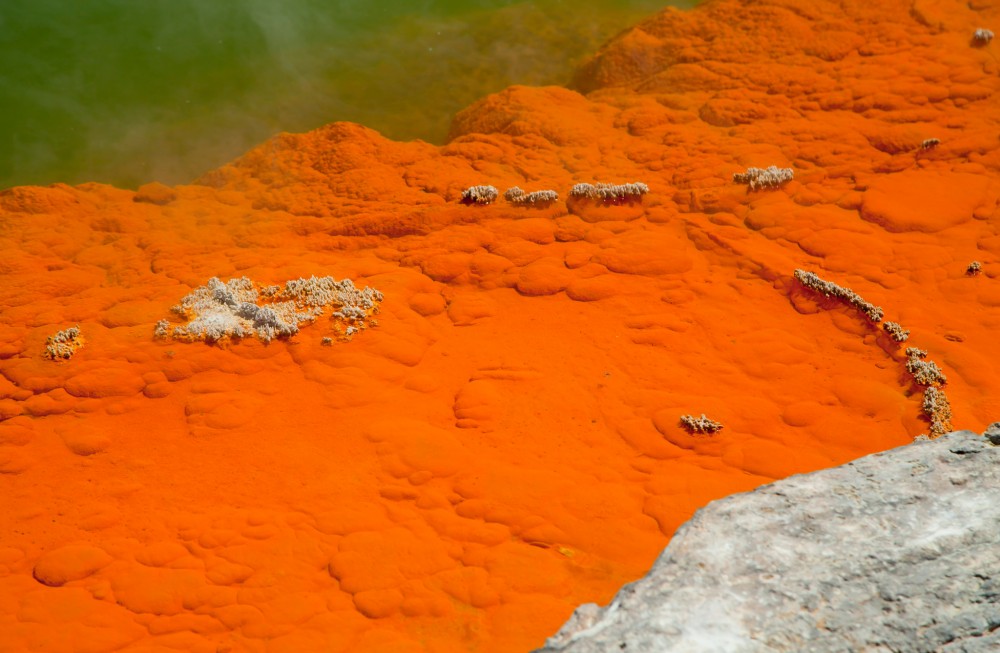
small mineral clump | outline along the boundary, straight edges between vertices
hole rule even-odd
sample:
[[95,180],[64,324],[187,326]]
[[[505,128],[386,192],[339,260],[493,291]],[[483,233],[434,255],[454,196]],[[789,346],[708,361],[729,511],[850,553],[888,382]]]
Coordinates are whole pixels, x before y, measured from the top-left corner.
[[541,207],[546,206],[554,202],[558,199],[558,193],[551,190],[547,190],[533,191],[529,193],[525,193],[521,188],[515,186],[505,191],[504,196],[505,200],[513,204],[524,206],[536,206]]
[[947,381],[946,377],[934,361],[929,360],[925,360],[928,352],[914,347],[909,347],[904,351],[907,357],[906,366],[907,371],[913,376],[914,380],[918,385],[927,386],[944,385]]
[[871,322],[876,324],[882,320],[884,314],[883,309],[866,301],[853,291],[822,279],[814,273],[797,268],[792,275],[804,286],[818,292],[828,297],[833,296],[853,306],[866,315]]
[[985,45],[990,43],[994,37],[994,33],[990,30],[985,28],[977,28],[973,34],[973,42],[979,45]]
[[60,331],[53,335],[48,337],[46,341],[46,349],[44,355],[49,360],[69,360],[79,348],[83,346],[84,342],[79,325]]
[[974,276],[980,274],[982,270],[982,264],[978,261],[973,261],[967,266],[966,273],[967,275]]
[[765,169],[750,167],[743,173],[733,173],[733,179],[734,183],[747,184],[751,191],[766,188],[775,188],[784,183],[793,179],[794,173],[791,168],[780,168],[772,165]]
[[953,430],[951,419],[952,413],[949,401],[943,389],[933,386],[925,388],[922,406],[923,413],[930,419],[930,438],[936,438]]
[[905,342],[908,338],[910,332],[897,323],[890,321],[883,322],[883,329],[895,342]]
[[154,324],[154,337],[158,339],[165,339],[170,337],[170,328],[171,324],[169,320],[165,319],[161,319]]
[[723,428],[722,424],[712,420],[703,413],[700,417],[695,417],[691,415],[682,415],[680,418],[680,424],[687,430],[692,433],[702,433],[713,434],[719,431]]
[[498,191],[494,186],[488,185],[477,185],[466,189],[462,192],[461,203],[466,204],[486,205],[495,202],[499,195]]
[[617,204],[641,200],[642,196],[649,192],[649,188],[645,183],[639,182],[616,184],[598,183],[594,184],[584,183],[575,184],[571,189],[569,194],[571,198],[592,200],[612,204]]
[[921,142],[920,148],[925,150],[927,149],[931,149],[935,147],[940,144],[940,140],[936,138],[928,138]]

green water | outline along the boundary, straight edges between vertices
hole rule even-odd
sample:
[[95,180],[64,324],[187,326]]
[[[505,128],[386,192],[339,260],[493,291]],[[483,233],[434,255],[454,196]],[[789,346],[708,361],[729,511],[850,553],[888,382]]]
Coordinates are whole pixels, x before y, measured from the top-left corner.
[[[453,114],[481,96],[513,84],[566,84],[575,66],[612,35],[665,6],[657,0],[541,0],[530,2],[492,0],[105,0],[0,0],[0,186],[97,181],[133,188],[150,180],[181,184],[233,158],[279,131],[306,131],[339,119],[363,123],[394,139],[443,142]],[[696,0],[673,0],[676,6],[690,7]]]

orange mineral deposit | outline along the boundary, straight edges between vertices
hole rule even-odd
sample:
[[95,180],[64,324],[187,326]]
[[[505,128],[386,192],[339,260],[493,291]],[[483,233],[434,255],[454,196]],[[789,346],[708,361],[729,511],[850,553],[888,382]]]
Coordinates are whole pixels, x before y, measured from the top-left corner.
[[[282,134],[187,186],[146,185],[135,192],[94,184],[12,188],[0,194],[0,420],[0,651],[508,652],[540,646],[581,602],[607,602],[621,585],[642,575],[679,525],[712,499],[908,442],[932,429],[924,395],[946,390],[953,427],[979,430],[1000,417],[1000,209],[1000,71],[995,43],[971,44],[974,29],[1000,26],[1000,5],[984,1],[714,0],[687,12],[668,9],[617,37],[582,66],[571,88],[511,87],[458,113],[447,145],[393,142],[360,125],[336,123],[306,134]],[[649,192],[570,199],[576,184],[642,185]],[[83,345],[67,356],[46,356],[48,337],[76,326]],[[801,283],[797,269],[856,294],[864,305]],[[900,343],[858,307],[869,304],[909,335]],[[488,184],[499,191],[490,203],[462,203],[463,190]],[[932,361],[946,378],[917,380],[907,364]],[[503,193],[553,191],[538,202],[511,202]]]

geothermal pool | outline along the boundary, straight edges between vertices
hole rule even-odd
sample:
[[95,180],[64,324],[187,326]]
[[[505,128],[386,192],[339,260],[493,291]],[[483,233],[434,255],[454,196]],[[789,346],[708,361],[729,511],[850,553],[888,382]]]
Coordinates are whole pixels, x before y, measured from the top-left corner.
[[[358,121],[396,140],[422,139],[441,144],[446,139],[452,115],[479,97],[514,84],[566,84],[576,65],[614,34],[668,4],[651,0],[514,1],[510,0],[380,0],[366,3],[355,0],[228,0],[223,2],[99,0],[85,3],[17,0],[0,7],[0,188],[26,184],[102,182],[133,189],[145,182],[186,183],[280,131],[303,132],[336,120]],[[695,0],[676,0],[678,6],[692,6]]]
[[[117,105],[164,120],[155,139],[126,119],[97,141],[139,147],[128,168],[90,166],[91,143],[45,173],[44,186],[15,186],[0,193],[0,650],[62,652],[526,651],[541,645],[582,602],[607,602],[622,585],[643,575],[680,525],[710,500],[900,445],[945,426],[981,431],[1000,416],[1000,285],[1000,70],[995,43],[976,43],[975,29],[1000,26],[1000,8],[985,2],[932,1],[714,0],[687,11],[668,9],[644,19],[566,69],[539,55],[540,69],[568,81],[499,80],[481,60],[451,59],[430,71],[450,71],[426,103],[405,83],[386,107],[349,113],[347,94],[316,113],[280,106],[293,92],[268,95],[259,78],[302,91],[293,56],[284,75],[240,48],[213,50],[218,65],[176,53],[168,65],[221,71],[188,88],[175,76],[145,80],[137,97],[107,81]],[[453,40],[522,6],[482,6],[449,34]],[[480,88],[455,113],[445,140],[439,93]],[[205,92],[207,104],[184,122],[175,111],[148,109],[158,88],[166,108]],[[422,13],[384,26],[399,42],[421,43]],[[187,151],[212,132],[237,150],[206,166],[221,150]],[[264,34],[245,9],[228,20],[263,45]],[[492,203],[462,202],[466,189],[489,185],[498,191]],[[519,203],[514,188],[558,193],[554,201]],[[557,22],[521,22],[546,33],[559,45]],[[134,49],[160,34],[150,27],[129,37]],[[330,122],[331,105],[359,122]],[[432,24],[460,14],[440,7]],[[565,15],[588,23],[576,4]]]

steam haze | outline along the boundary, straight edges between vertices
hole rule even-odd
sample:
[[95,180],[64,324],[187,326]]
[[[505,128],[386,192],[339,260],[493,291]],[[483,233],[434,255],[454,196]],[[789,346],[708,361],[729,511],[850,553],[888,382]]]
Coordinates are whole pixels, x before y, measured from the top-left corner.
[[576,65],[615,33],[665,5],[651,0],[601,0],[518,2],[492,0],[423,2],[339,0],[220,0],[212,3],[193,0],[93,0],[78,3],[61,0],[6,0],[0,4],[0,188],[25,184],[102,182],[133,188],[145,182],[185,183],[239,155],[279,131],[306,131],[336,120],[358,121],[394,139],[444,142],[452,115],[475,99],[514,84],[567,84]]

